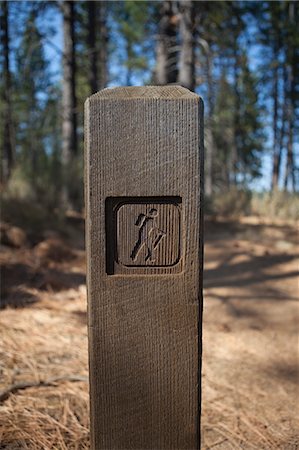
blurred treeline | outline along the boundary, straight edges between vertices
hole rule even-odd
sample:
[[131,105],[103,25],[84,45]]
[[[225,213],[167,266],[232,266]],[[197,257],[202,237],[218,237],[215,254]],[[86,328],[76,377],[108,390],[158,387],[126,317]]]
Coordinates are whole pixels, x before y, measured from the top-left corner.
[[[269,200],[272,194],[280,195],[278,203],[285,203],[285,198],[298,189],[298,155],[296,160],[295,149],[298,145],[299,63],[298,3],[294,1],[253,1],[171,1],[1,1],[1,131],[1,181],[3,202],[7,204],[13,199],[38,204],[50,213],[59,207],[81,209],[83,204],[83,103],[87,96],[107,86],[120,85],[177,83],[199,93],[205,100],[205,188],[208,199],[231,193],[234,202],[246,202],[249,190],[258,185],[264,158],[268,155]],[[56,44],[59,33],[62,37],[62,49]],[[51,48],[51,61],[47,49]],[[220,209],[225,203],[218,201]]]

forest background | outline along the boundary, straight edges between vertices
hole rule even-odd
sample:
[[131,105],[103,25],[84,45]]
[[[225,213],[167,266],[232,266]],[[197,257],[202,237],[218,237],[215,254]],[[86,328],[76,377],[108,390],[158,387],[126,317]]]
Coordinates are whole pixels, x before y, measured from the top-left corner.
[[123,85],[180,84],[202,95],[205,105],[205,235],[201,436],[201,450],[244,450],[299,449],[298,278],[298,232],[299,206],[299,66],[298,1],[182,1],[0,1],[0,191],[1,209],[0,232],[0,447],[4,449],[86,450],[90,448],[87,333],[86,259],[84,237],[83,142],[83,103],[88,96],[102,88]]
[[205,102],[205,177],[206,211],[221,213],[259,213],[286,218],[297,218],[297,195],[299,184],[298,157],[299,56],[298,5],[295,1],[219,2],[185,0],[181,1],[1,1],[1,125],[0,129],[2,214],[5,220],[17,219],[21,221],[53,218],[67,209],[81,210],[83,206],[83,103],[89,95],[106,87],[119,85],[180,84],[200,94]]

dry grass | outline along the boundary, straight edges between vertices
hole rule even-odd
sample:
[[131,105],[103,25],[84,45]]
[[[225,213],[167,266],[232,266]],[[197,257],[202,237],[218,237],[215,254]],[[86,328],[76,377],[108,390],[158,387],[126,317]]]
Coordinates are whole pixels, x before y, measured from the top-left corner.
[[[296,229],[290,226],[262,224],[258,221],[207,223],[204,329],[202,436],[202,449],[244,449],[269,450],[273,449],[292,450],[299,449],[298,414],[298,288],[295,273],[298,269],[297,257],[299,250],[296,240]],[[38,271],[31,249],[11,250],[5,247],[1,263],[26,266],[29,283],[21,276],[22,290],[14,284],[10,289],[14,294],[14,300],[24,290],[35,298],[36,302],[20,308],[8,307],[0,312],[0,392],[17,383],[29,382],[37,385],[12,392],[0,403],[0,449],[20,449],[88,449],[89,445],[88,381],[72,381],[73,377],[86,380],[88,375],[86,313],[86,290],[84,285],[78,283],[78,273],[84,272],[83,252],[74,249],[77,259],[49,264],[43,268],[43,275],[49,282],[38,279],[35,286],[32,270]],[[64,279],[59,278],[58,284],[45,272],[54,268],[68,275],[68,284],[63,286]],[[46,386],[41,383],[50,379],[51,383]],[[70,275],[74,284],[69,285]]]
[[[88,399],[87,340],[85,320],[86,309],[85,290],[82,286],[79,290],[70,290],[65,299],[63,293],[43,294],[44,299],[33,307],[15,310],[9,309],[2,311],[0,321],[1,331],[1,362],[2,368],[1,389],[23,381],[37,383],[57,376],[58,381],[52,381],[50,386],[40,385],[17,391],[9,396],[0,407],[0,436],[1,448],[16,449],[80,449],[89,448]],[[59,378],[68,377],[72,380],[74,376],[87,381],[65,381]]]

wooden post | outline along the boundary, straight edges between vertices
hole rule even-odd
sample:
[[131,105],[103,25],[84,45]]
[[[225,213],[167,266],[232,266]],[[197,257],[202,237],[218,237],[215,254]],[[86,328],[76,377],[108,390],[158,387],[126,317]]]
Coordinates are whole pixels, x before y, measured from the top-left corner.
[[199,448],[202,284],[202,205],[201,200],[203,173],[203,105],[199,96],[179,86],[139,87],[106,89],[90,97],[86,103],[85,121],[86,155],[86,231],[88,276],[88,309],[92,448],[96,450],[119,449],[128,450],[157,449],[189,450]]

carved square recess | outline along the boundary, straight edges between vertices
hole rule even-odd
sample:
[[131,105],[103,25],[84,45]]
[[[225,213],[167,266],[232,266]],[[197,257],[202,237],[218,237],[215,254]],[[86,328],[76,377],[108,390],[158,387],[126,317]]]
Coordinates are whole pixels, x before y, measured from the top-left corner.
[[106,200],[106,262],[108,274],[168,274],[181,272],[181,197],[167,197],[111,197]]

